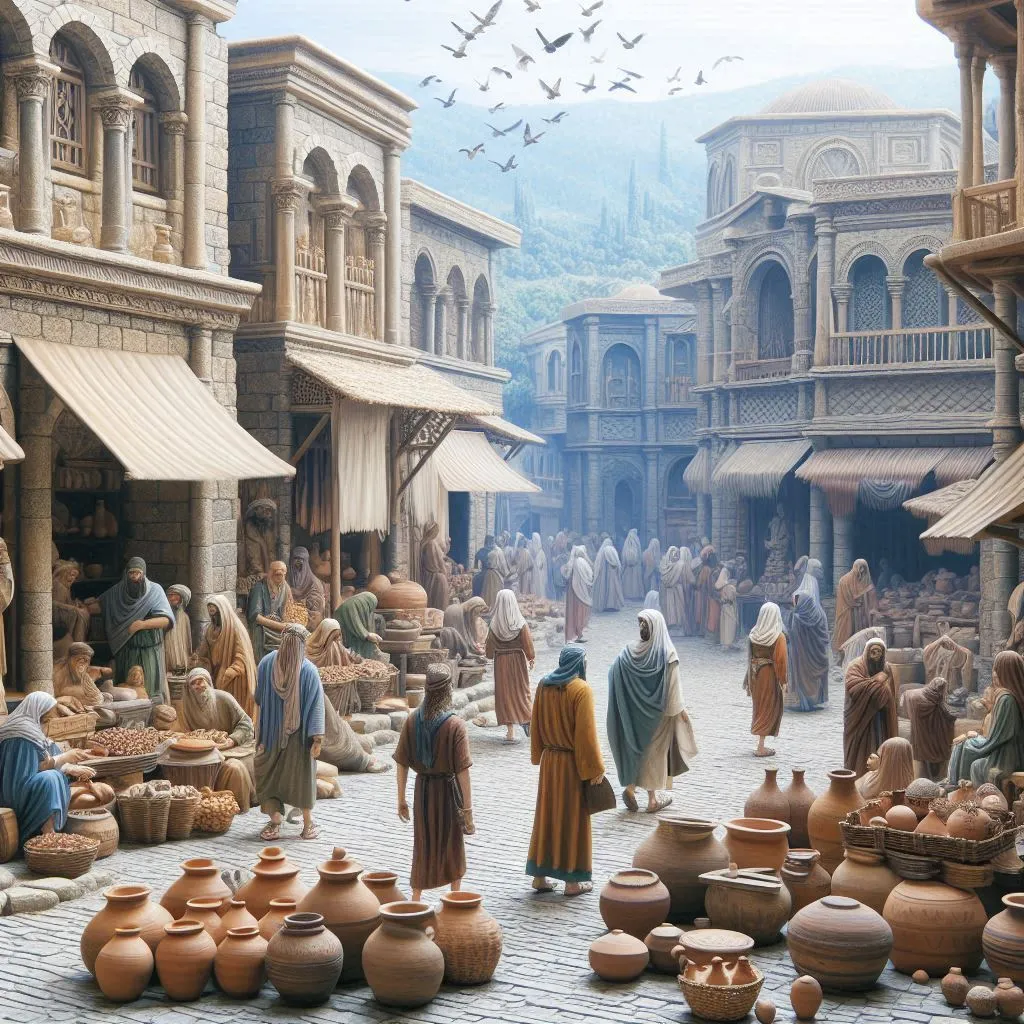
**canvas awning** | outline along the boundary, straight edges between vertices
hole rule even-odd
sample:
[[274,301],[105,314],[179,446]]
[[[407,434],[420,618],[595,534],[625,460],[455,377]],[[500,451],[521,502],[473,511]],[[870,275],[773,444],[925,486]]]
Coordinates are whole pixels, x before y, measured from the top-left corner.
[[488,433],[504,440],[514,442],[518,445],[529,444],[543,446],[547,444],[543,438],[497,415],[473,416],[471,421],[485,429]]
[[[976,488],[978,481],[973,479],[960,481],[903,502],[903,508],[918,518],[925,519],[931,527]],[[940,555],[946,551],[962,554],[973,554],[975,546],[975,541],[959,538],[947,538],[938,540],[928,539],[922,541],[929,554]]]
[[66,406],[91,430],[123,466],[129,479],[200,482],[294,476],[296,470],[253,439],[214,397],[181,357],[82,347],[16,338],[17,347]]
[[541,489],[508,465],[494,450],[483,434],[478,432],[455,430],[448,435],[431,456],[431,462],[435,466],[442,486],[449,492],[529,493],[538,493]]
[[811,442],[805,438],[800,440],[743,442],[716,467],[711,478],[712,488],[737,497],[771,498],[777,494],[784,478],[798,466],[811,449]]
[[13,464],[23,461],[25,457],[24,451],[11,435],[2,427],[0,427],[0,468],[9,463]]
[[709,494],[711,489],[712,469],[712,464],[710,448],[701,446],[696,454],[687,465],[683,473],[684,482],[691,493]]

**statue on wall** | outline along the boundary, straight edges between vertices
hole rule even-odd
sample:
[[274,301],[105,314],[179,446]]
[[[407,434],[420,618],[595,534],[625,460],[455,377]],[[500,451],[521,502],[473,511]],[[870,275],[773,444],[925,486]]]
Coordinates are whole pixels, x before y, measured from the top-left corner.
[[759,583],[764,596],[770,599],[785,598],[791,589],[790,576],[790,563],[788,559],[790,544],[790,534],[785,515],[785,506],[780,503],[776,507],[776,513],[769,525],[768,536],[764,543],[768,556],[764,571]]
[[79,579],[80,571],[78,563],[72,560],[58,560],[53,568],[52,583],[53,623],[62,626],[73,642],[84,642],[88,637],[91,614],[84,602],[73,597],[72,586]]
[[271,563],[278,558],[277,504],[269,498],[260,498],[251,502],[245,511],[242,547],[243,563],[238,585],[239,594],[247,594],[257,582],[265,578],[269,572]]

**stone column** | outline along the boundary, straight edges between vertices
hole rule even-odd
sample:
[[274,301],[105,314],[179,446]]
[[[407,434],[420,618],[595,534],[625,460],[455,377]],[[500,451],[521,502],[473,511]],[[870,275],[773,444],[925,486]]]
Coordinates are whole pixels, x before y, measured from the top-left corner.
[[940,298],[944,305],[944,313],[946,326],[957,326],[958,322],[958,295],[952,287],[947,285],[943,285],[943,296]]
[[494,333],[494,317],[498,307],[492,303],[484,305],[483,310],[484,315],[483,322],[485,353],[485,365],[491,366],[495,365]]
[[374,278],[375,294],[374,298],[375,308],[375,338],[383,342],[386,338],[386,322],[388,300],[386,282],[386,269],[387,265],[386,246],[388,236],[387,217],[382,214],[371,214],[366,217],[367,238],[375,268]]
[[299,185],[291,178],[274,180],[273,185],[273,194],[275,210],[275,271],[276,277],[275,320],[279,322],[291,321],[296,318],[296,212],[303,193]]
[[438,289],[434,286],[423,286],[421,293],[423,297],[424,337],[424,350],[430,354],[434,354],[435,350],[436,326],[436,306],[438,295]]
[[451,297],[451,292],[446,286],[438,292],[436,308],[436,320],[434,354],[442,357],[447,354],[448,308]]
[[726,335],[723,311],[725,301],[723,283],[719,280],[713,280],[711,285],[712,337],[712,354],[711,358],[712,368],[711,380],[716,383],[725,380],[727,375],[723,359],[725,352],[725,339]]
[[818,487],[810,486],[809,542],[809,557],[820,561],[827,579],[822,582],[822,593],[829,592],[828,579],[832,565],[831,554],[831,518],[825,493]]
[[973,185],[982,185],[985,181],[984,120],[983,98],[984,82],[987,66],[987,58],[983,55],[975,55],[972,65],[972,91],[973,113],[972,121],[973,137],[972,149],[973,163]]
[[471,303],[468,298],[463,297],[456,300],[456,305],[458,321],[458,345],[457,354],[459,358],[464,360],[469,359],[470,319]]
[[57,66],[33,57],[13,63],[8,69],[17,92],[19,129],[18,178],[19,204],[18,229],[26,233],[49,234],[51,226],[51,207],[47,186],[50,162],[49,126],[45,122],[46,106],[52,91],[53,78],[59,70]]
[[839,579],[852,567],[853,555],[852,550],[853,516],[833,516],[833,584],[837,586]]
[[961,190],[973,186],[974,157],[973,153],[975,132],[973,127],[974,113],[972,65],[973,65],[973,49],[968,46],[957,44],[956,53],[960,76],[960,97],[961,143],[957,188]]
[[[192,592],[192,601],[189,612],[194,636],[198,640],[208,622],[207,603],[215,590],[213,578],[213,548],[214,544],[213,505],[217,495],[217,484],[210,482],[190,483],[189,492],[189,585]],[[203,327],[194,327],[189,329],[190,351],[190,366],[194,374],[208,387],[212,387],[212,331]]]
[[103,127],[103,153],[102,206],[100,244],[102,249],[118,252],[127,252],[131,225],[132,195],[130,142],[133,120],[133,109],[142,99],[122,89],[112,89],[94,95],[93,101],[100,114]]
[[347,329],[347,317],[345,287],[346,269],[345,236],[346,226],[355,207],[355,203],[341,204],[324,204],[321,209],[324,227],[325,266],[327,276],[326,287],[326,329],[339,333],[345,333]]
[[815,326],[811,321],[810,285],[808,274],[801,272],[793,283],[794,329],[794,353],[792,359],[792,369],[794,373],[802,373],[808,371],[813,363],[813,355]]
[[710,383],[712,379],[711,369],[713,356],[712,317],[712,304],[710,283],[702,282],[697,287],[698,296],[697,301],[698,319],[696,371],[697,375],[697,385],[701,386]]
[[203,15],[193,13],[188,16],[187,41],[185,111],[188,117],[185,139],[184,200],[184,243],[183,262],[186,267],[207,270],[209,261],[206,244],[206,124],[207,120],[206,99],[207,74],[206,69],[206,50],[213,23]]
[[178,234],[177,245],[180,251],[182,239],[184,208],[184,169],[185,165],[184,144],[187,127],[187,116],[181,112],[170,112],[160,115],[163,136],[162,163],[161,172],[164,192],[168,206],[168,222]]
[[902,308],[904,291],[906,283],[906,278],[902,276],[888,276],[886,281],[891,303],[891,310],[892,330],[897,331],[902,330],[903,322],[903,315]]
[[991,63],[1000,85],[1000,92],[997,117],[999,139],[998,174],[999,180],[1006,180],[1014,176],[1015,168],[1016,141],[1015,107],[1016,101],[1016,56],[1000,56],[992,58]]
[[817,311],[814,350],[814,366],[823,367],[828,365],[832,324],[831,294],[835,273],[835,243],[836,231],[830,219],[820,218],[815,223],[815,233],[818,241],[817,262]]
[[398,344],[400,337],[401,310],[402,252],[401,225],[401,150],[395,146],[386,150],[384,160],[384,210],[388,224],[385,259],[385,296],[384,305],[386,317],[385,333],[381,335],[390,343]]
[[837,333],[846,333],[848,329],[848,321],[849,305],[853,290],[851,284],[834,284],[831,291],[836,302],[837,324]]
[[2,106],[0,104],[0,148],[16,151],[18,147],[18,103],[17,90],[14,78],[6,73],[3,78]]

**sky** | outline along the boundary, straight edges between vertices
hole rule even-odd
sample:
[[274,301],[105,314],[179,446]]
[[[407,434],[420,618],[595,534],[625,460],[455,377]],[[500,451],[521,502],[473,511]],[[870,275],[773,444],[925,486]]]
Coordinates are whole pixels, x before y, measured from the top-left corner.
[[[587,18],[576,0],[537,0],[541,9],[530,13],[525,0],[504,0],[491,26],[469,44],[466,59],[455,59],[441,45],[458,46],[461,38],[451,21],[468,31],[476,25],[471,10],[484,19],[493,0],[239,0],[237,17],[220,28],[229,40],[293,34],[303,34],[369,72],[441,76],[440,96],[457,87],[458,101],[487,105],[543,101],[542,80],[554,88],[561,78],[557,103],[567,105],[587,99],[580,86],[595,75],[597,88],[588,97],[607,97],[610,81],[625,79],[624,69],[644,77],[627,79],[637,92],[615,91],[616,99],[664,99],[673,88],[688,96],[696,92],[695,77],[702,70],[708,91],[733,89],[793,74],[824,73],[837,66],[952,67],[952,43],[917,17],[913,0],[607,0]],[[573,37],[553,55],[545,54],[536,29],[552,40],[571,30]],[[514,67],[513,42],[530,54],[535,60],[523,73]],[[627,51],[616,36],[619,31],[628,39],[645,34],[639,45]],[[580,38],[580,30],[601,21],[588,45]],[[496,65],[514,73],[511,80],[490,69]],[[743,57],[711,69],[723,56]],[[606,51],[604,64],[590,63]]]

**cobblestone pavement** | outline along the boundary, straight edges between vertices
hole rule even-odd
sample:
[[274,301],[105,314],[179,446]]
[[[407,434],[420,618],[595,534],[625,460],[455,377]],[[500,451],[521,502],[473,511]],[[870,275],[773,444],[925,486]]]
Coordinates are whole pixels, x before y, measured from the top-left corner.
[[[327,1006],[302,1012],[283,1008],[269,988],[255,1001],[238,1003],[212,993],[195,1004],[171,1004],[158,988],[128,1007],[104,1001],[79,960],[78,939],[85,924],[103,902],[94,894],[40,914],[0,918],[0,1020],[183,1023],[264,1018],[327,1022],[503,1022],[519,1024],[688,1021],[692,1018],[673,977],[649,975],[626,987],[604,984],[588,969],[587,948],[603,931],[596,894],[566,901],[557,895],[531,896],[524,872],[537,778],[525,743],[502,745],[503,730],[470,728],[473,754],[473,797],[477,834],[469,839],[467,888],[483,893],[487,908],[504,926],[504,953],[493,983],[481,989],[444,989],[432,1005],[403,1014],[378,1007],[367,987],[340,988]],[[751,756],[750,705],[742,689],[744,653],[710,647],[700,640],[679,640],[683,685],[702,753],[690,772],[675,782],[675,810],[717,818],[740,816],[745,796],[760,782],[762,763]],[[306,882],[315,881],[314,866],[338,843],[369,868],[391,867],[408,879],[412,835],[395,815],[394,774],[343,778],[344,798],[317,805],[322,838],[308,844],[286,837],[288,855],[303,865]],[[246,868],[256,860],[262,820],[254,810],[222,837],[122,851],[99,865],[126,880],[144,880],[158,895],[178,874],[177,863],[191,856],[212,856],[225,867]],[[937,1024],[967,1017],[944,1006],[936,981],[922,987],[889,970],[875,990],[857,998],[827,999],[817,1019],[842,1024],[864,1024],[894,1020]],[[806,766],[808,782],[818,793],[826,786],[825,772],[841,762],[842,701],[836,698],[827,710],[813,715],[786,715],[776,757],[785,779],[791,766]],[[599,889],[610,872],[629,864],[633,851],[654,825],[649,817],[620,810],[595,817],[595,888]],[[589,632],[589,674],[596,693],[600,734],[604,736],[607,667],[623,643],[635,636],[634,610],[596,617]],[[768,975],[763,995],[774,998],[781,1022],[793,1020],[787,992],[795,974],[782,945],[756,952],[754,960]],[[556,663],[557,649],[540,647],[536,676]]]

